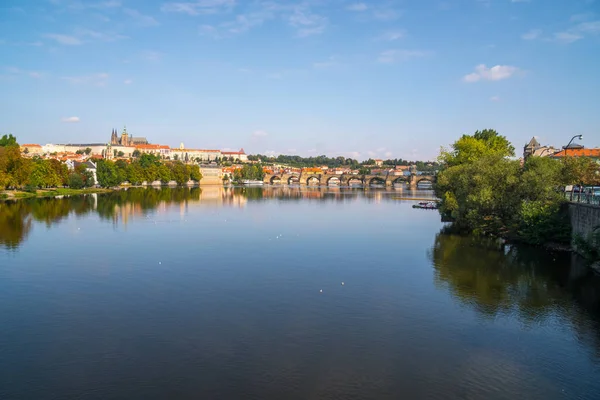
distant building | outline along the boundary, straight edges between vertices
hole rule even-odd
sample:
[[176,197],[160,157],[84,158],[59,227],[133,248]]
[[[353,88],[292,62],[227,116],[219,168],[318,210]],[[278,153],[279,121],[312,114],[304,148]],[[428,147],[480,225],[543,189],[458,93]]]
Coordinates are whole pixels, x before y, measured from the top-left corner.
[[141,145],[145,145],[149,144],[148,140],[144,137],[131,137],[124,126],[123,132],[119,138],[116,129],[112,130],[110,143],[111,145],[132,146]]
[[383,160],[379,159],[375,159],[374,162],[375,160],[375,165],[378,166],[382,166],[383,164]]
[[559,151],[551,146],[543,146],[539,143],[535,137],[533,137],[528,144],[524,145],[523,158],[526,159],[530,156],[536,156],[541,157],[550,156]]
[[243,147],[242,149],[241,148],[238,152],[226,151],[221,151],[222,157],[227,158],[231,158],[231,157],[235,160],[239,160],[243,162],[249,161],[248,160],[248,158],[244,151]]
[[136,151],[137,149],[141,153],[147,153],[156,155],[162,158],[170,157],[171,153],[171,149],[168,145],[148,144],[138,144],[134,146]]
[[37,155],[42,155],[43,153],[43,149],[41,145],[37,144],[24,144],[20,146],[21,152],[31,157]]

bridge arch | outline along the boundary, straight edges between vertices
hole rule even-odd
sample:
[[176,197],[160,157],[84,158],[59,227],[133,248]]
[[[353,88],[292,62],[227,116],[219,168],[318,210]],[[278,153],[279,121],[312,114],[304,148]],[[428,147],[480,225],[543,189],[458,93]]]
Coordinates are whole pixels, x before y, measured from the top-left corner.
[[407,184],[409,181],[410,177],[402,175],[394,177],[390,178],[389,177],[391,185],[393,185],[403,183]]
[[273,175],[270,179],[269,182],[271,185],[276,184],[280,184],[281,182],[281,177],[277,175]]
[[314,185],[315,183],[314,184],[315,179],[317,181],[316,184],[318,185],[319,185],[321,181],[321,177],[318,175],[308,175],[310,176],[306,176],[305,179],[304,183],[307,185]]
[[348,177],[345,182],[345,185],[350,186],[351,186],[354,184],[364,185],[364,181],[363,180],[360,176],[356,175],[354,175]]
[[330,185],[332,182],[332,180],[337,181],[340,185],[342,181],[341,178],[341,176],[337,175],[332,175],[330,176],[324,177],[325,179],[325,183],[326,185]]
[[433,185],[435,181],[434,177],[429,176],[425,176],[421,177],[418,176],[414,178],[414,183],[413,183],[416,187],[420,187],[418,186],[423,183],[428,183],[429,185]]
[[383,185],[385,185],[386,181],[385,177],[376,176],[374,177],[367,178],[368,182],[368,185],[378,184]]
[[300,176],[295,174],[292,174],[287,180],[287,184],[289,185],[294,184],[298,184],[300,181]]

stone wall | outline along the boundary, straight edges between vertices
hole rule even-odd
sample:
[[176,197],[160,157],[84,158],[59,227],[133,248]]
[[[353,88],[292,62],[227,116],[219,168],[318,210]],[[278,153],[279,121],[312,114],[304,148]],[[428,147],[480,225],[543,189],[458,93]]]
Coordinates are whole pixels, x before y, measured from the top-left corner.
[[569,213],[571,222],[573,239],[574,238],[579,235],[587,239],[591,239],[592,232],[596,229],[600,229],[600,206],[585,204],[570,203],[569,206]]

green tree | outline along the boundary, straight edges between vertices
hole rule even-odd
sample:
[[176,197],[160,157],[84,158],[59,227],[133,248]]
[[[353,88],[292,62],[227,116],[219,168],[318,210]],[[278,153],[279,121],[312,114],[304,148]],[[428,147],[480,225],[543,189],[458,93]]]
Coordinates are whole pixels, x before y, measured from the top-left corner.
[[5,133],[0,140],[0,147],[10,147],[8,146],[18,147],[18,145],[16,137],[11,134],[6,135]]
[[92,151],[93,150],[89,147],[87,147],[84,151],[86,155],[90,155]]
[[172,180],[171,176],[171,172],[169,168],[164,164],[161,164],[158,168],[158,176],[161,182],[163,183],[167,183]]
[[503,136],[499,135],[495,130],[487,129],[481,131],[477,131],[472,135],[464,135],[451,146],[451,150],[443,149],[439,158],[446,168],[466,163],[473,162],[482,157],[494,155],[505,157],[514,156],[514,148],[510,142]]
[[119,174],[115,165],[115,163],[109,160],[100,160],[97,165],[97,174],[98,184],[103,187],[113,187],[118,185],[123,182],[119,180]]
[[140,150],[137,149],[133,151],[132,156],[132,157],[137,158],[138,158],[142,155],[141,154]]
[[198,182],[200,182],[202,178],[202,174],[198,165],[191,165],[193,166],[189,166],[189,175],[191,180]]
[[73,189],[80,189],[84,187],[84,181],[81,175],[82,174],[80,174],[76,172],[73,172],[69,174],[68,183],[69,187]]
[[134,185],[138,185],[142,183],[145,179],[145,172],[141,166],[139,162],[133,162],[127,166],[126,171],[127,179],[130,183]]

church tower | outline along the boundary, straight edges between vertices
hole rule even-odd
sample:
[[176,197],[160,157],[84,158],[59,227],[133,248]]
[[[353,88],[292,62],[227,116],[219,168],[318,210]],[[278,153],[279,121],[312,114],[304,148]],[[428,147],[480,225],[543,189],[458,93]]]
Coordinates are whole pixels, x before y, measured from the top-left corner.
[[118,144],[117,130],[113,129],[111,134],[111,138],[110,143],[111,145],[115,145]]
[[130,144],[130,139],[128,134],[126,130],[126,125],[121,136],[120,144],[123,146],[129,146]]

